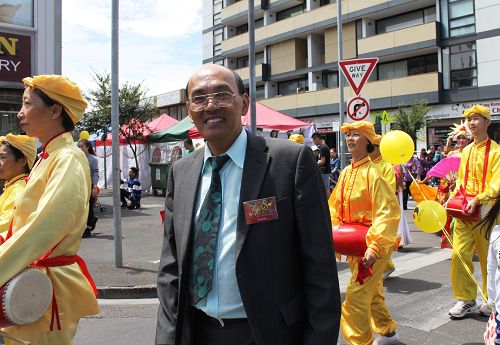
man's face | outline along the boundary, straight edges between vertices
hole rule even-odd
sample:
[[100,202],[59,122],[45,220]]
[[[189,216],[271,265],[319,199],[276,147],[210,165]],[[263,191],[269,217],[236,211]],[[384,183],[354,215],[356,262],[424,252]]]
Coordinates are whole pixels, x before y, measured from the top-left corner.
[[322,140],[320,138],[316,137],[313,138],[313,143],[317,146],[321,144],[322,142]]
[[473,114],[473,115],[467,118],[467,123],[473,136],[473,137],[482,136],[487,133],[487,128],[490,124],[490,120],[478,114]]
[[[188,87],[188,96],[190,100],[187,105],[189,114],[193,122],[200,133],[208,142],[224,142],[230,140],[234,140],[240,132],[242,127],[241,116],[245,115],[247,111],[249,103],[248,94],[239,95],[238,90],[233,72],[221,66],[215,65],[206,65],[201,68],[191,77]],[[221,92],[227,92],[234,95],[230,106],[224,107],[220,107],[214,99],[208,97],[208,102],[202,110],[197,111],[193,109],[193,97],[213,94]]]

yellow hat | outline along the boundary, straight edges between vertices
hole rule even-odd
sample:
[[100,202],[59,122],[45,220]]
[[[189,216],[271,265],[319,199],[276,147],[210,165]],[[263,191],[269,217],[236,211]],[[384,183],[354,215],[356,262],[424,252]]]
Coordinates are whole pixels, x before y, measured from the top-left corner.
[[293,134],[288,138],[288,140],[295,142],[299,144],[304,144],[305,140],[304,141],[304,136],[299,134]]
[[31,137],[24,135],[14,135],[10,133],[5,136],[0,137],[0,143],[7,142],[12,146],[16,148],[21,151],[27,160],[28,166],[31,170],[35,161],[37,153],[37,148],[35,139]]
[[344,123],[341,128],[342,133],[347,133],[348,131],[355,130],[359,131],[362,134],[373,144],[375,143],[376,138],[377,134],[375,133],[374,126],[371,122],[365,121],[355,121],[357,122],[349,123]]
[[376,134],[373,140],[372,144],[380,146],[380,141],[381,143],[382,136],[378,134]]
[[474,105],[470,108],[466,110],[463,114],[465,118],[468,118],[476,114],[484,117],[487,119],[491,119],[491,114],[489,108],[486,107],[482,105],[476,105],[478,104]]
[[61,75],[40,75],[38,76],[23,78],[24,85],[32,89],[38,89],[45,93],[49,97],[56,102],[63,106],[74,124],[80,120],[84,113],[87,107],[87,102],[85,101],[78,85]]

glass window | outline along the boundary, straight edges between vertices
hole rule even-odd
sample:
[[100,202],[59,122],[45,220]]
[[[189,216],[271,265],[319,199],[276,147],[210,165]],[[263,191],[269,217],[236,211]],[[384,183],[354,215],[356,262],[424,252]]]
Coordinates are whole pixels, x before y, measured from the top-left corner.
[[9,24],[28,27],[33,27],[34,25],[33,0],[5,0],[1,2],[0,24],[1,23]]
[[470,87],[477,86],[476,44],[473,42],[451,46],[450,47],[451,88],[455,88]]
[[255,54],[255,64],[257,65],[265,63],[264,60],[264,52],[259,52]]
[[455,28],[468,25],[475,24],[475,21],[474,16],[466,16],[468,17],[464,17],[456,19],[450,20],[450,28]]
[[256,86],[256,99],[259,100],[265,99],[265,89],[264,85],[260,85],[262,86]]
[[322,83],[324,87],[329,88],[334,88],[338,87],[338,73],[336,72],[326,72],[328,73],[323,73]]
[[285,95],[297,93],[307,91],[308,89],[308,79],[306,78],[302,78],[304,79],[299,79],[287,81],[279,83],[278,84],[278,94],[281,95]]
[[218,3],[214,3],[214,5],[213,9],[214,13],[220,13],[222,10],[222,2]]
[[241,57],[237,58],[237,69],[241,69],[242,68],[248,67],[249,63],[249,57],[247,56],[243,56],[245,57]]
[[[239,35],[248,32],[248,24],[246,23],[242,25],[241,25],[236,28],[236,35]],[[255,20],[255,29],[257,29],[263,26],[264,25],[264,21],[262,17],[261,19]]]
[[436,72],[438,69],[438,63],[437,54],[431,54],[429,55],[421,56],[404,60],[380,64],[378,66],[378,80],[392,79],[395,78],[425,73]]
[[300,14],[306,11],[306,2],[305,2],[301,4],[287,9],[276,13],[276,20],[278,21],[286,19]]
[[424,23],[428,23],[436,21],[436,7],[434,6],[432,7],[431,7],[424,9]]
[[377,21],[376,26],[377,34],[394,31],[413,26],[423,24],[424,22],[423,15],[423,11],[416,11],[401,15]]
[[469,68],[475,67],[476,66],[475,55],[475,51],[468,51],[470,52],[466,52],[457,54],[453,54],[451,57],[451,69],[454,70]]
[[213,25],[216,25],[221,23],[221,13],[217,13],[213,15]]
[[453,71],[451,73],[451,87],[456,89],[457,88],[470,87],[477,86],[477,70],[475,69],[467,69],[469,70],[465,70]]
[[467,26],[456,28],[450,29],[450,36],[452,37],[470,34],[473,33],[475,33],[475,25],[469,25],[471,26]]
[[213,31],[214,39],[214,44],[220,44],[222,42],[223,38],[223,29],[221,28]]
[[449,8],[450,14],[450,18],[455,18],[462,17],[468,15],[470,15],[474,13],[474,4],[473,0],[460,0],[456,1],[450,1]]
[[221,44],[214,44],[213,52],[214,56],[219,55],[220,55],[222,50],[221,48]]
[[381,64],[378,67],[378,74],[379,80],[391,79],[399,77],[407,76],[407,63],[406,59],[401,61],[393,62]]

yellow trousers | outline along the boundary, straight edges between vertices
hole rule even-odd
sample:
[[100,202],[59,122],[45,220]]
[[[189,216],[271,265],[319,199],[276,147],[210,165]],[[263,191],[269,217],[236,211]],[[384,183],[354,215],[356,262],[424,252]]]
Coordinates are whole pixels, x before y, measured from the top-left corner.
[[385,268],[383,272],[384,272],[384,273],[394,269],[395,271],[395,267],[394,263],[390,257],[389,257],[387,261],[386,267]]
[[[5,332],[11,335],[24,341],[27,341],[31,343],[31,345],[73,345],[73,338],[75,337],[78,327],[79,321],[70,324],[69,326],[62,330],[58,330],[43,332],[35,332],[29,331],[24,327],[20,326],[12,327],[4,329]],[[5,345],[19,345],[20,343],[11,340],[6,339]]]
[[362,286],[356,280],[358,269],[357,261],[349,263],[352,275],[348,285],[345,299],[342,305],[341,328],[344,338],[349,344],[358,345],[371,345],[373,341],[372,328],[377,334],[386,335],[395,331],[397,327],[397,323],[393,320],[385,303],[382,274],[386,266],[391,253],[388,253],[387,257],[377,259],[373,267],[372,276],[366,280]]
[[450,269],[451,283],[454,297],[459,300],[466,301],[475,300],[477,296],[477,286],[468,274],[458,256],[457,251],[461,254],[463,260],[472,273],[474,272],[473,257],[475,248],[479,258],[482,276],[482,291],[487,297],[487,258],[488,242],[480,232],[480,228],[474,228],[477,222],[467,222],[456,218],[453,234],[453,248],[451,265]]

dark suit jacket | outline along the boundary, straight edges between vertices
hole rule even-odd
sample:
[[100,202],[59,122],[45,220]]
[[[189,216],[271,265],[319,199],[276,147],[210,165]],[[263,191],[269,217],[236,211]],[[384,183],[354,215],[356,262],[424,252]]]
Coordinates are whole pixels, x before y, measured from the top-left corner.
[[[236,241],[236,276],[242,300],[256,344],[260,345],[337,344],[340,318],[340,297],[337,271],[332,238],[329,210],[320,175],[309,148],[283,139],[266,139],[249,134],[242,179]],[[175,163],[170,170],[166,197],[164,239],[158,275],[158,293],[160,301],[156,335],[156,344],[188,344],[190,330],[186,310],[189,305],[188,287],[195,206],[203,161],[204,150],[198,150]],[[246,225],[242,202],[263,198],[276,196],[279,219],[251,225]]]

